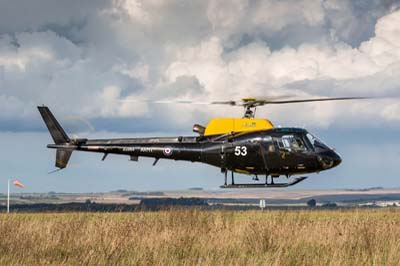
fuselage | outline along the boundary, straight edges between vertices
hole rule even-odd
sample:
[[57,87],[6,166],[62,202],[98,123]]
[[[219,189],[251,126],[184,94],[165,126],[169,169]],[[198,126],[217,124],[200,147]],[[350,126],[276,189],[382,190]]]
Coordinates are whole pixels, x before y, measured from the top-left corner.
[[102,139],[75,139],[66,144],[49,144],[48,148],[65,149],[102,153],[106,155],[111,154],[120,154],[130,156],[131,160],[136,161],[140,157],[150,157],[157,159],[180,160],[205,163],[219,168],[223,171],[228,170],[244,174],[257,175],[264,174],[274,176],[285,175],[289,176],[299,174],[318,172],[335,167],[341,162],[341,158],[336,152],[306,130],[297,128],[274,128],[269,130],[210,136],[188,136],[148,138]]

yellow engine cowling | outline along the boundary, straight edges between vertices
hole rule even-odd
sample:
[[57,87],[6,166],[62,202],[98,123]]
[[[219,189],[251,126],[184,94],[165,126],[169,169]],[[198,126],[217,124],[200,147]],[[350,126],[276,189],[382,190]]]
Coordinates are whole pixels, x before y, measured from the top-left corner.
[[205,136],[218,135],[233,132],[240,132],[255,131],[268,130],[274,127],[270,121],[266,119],[242,118],[217,118],[210,120],[205,130],[204,135]]

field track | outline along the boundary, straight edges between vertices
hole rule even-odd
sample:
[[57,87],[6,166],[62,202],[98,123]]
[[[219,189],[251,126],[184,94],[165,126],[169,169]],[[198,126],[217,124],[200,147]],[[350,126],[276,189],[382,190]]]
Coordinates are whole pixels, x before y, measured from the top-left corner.
[[246,211],[242,212],[220,211],[176,210],[156,212],[116,213],[86,213],[0,214],[0,265],[326,265],[400,265],[400,211],[394,209],[354,210],[310,211]]

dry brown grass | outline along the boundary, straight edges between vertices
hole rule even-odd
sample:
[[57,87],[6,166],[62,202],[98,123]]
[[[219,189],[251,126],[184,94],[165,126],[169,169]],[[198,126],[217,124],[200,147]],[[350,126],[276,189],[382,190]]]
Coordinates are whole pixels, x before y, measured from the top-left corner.
[[174,210],[159,212],[115,213],[102,214],[84,213],[50,214],[0,214],[0,265],[6,265],[353,265],[400,265],[400,211],[394,210],[311,211],[249,211],[243,212],[184,210]]

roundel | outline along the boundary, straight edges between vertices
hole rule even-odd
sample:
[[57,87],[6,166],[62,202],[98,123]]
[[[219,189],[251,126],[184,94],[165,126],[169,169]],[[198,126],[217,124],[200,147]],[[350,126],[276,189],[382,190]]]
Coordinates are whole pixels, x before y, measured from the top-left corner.
[[170,156],[173,154],[173,150],[172,147],[168,146],[166,146],[165,148],[164,146],[163,153],[165,156]]

